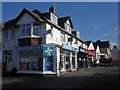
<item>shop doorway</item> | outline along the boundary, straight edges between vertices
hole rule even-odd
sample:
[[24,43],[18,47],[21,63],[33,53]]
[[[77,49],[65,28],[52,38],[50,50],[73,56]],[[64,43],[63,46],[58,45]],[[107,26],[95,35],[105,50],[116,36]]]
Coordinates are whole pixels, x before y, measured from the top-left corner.
[[65,70],[65,55],[60,55],[60,68],[61,70]]
[[70,56],[66,56],[66,70],[70,70]]
[[45,58],[45,71],[53,71],[53,56],[48,56],[46,57]]

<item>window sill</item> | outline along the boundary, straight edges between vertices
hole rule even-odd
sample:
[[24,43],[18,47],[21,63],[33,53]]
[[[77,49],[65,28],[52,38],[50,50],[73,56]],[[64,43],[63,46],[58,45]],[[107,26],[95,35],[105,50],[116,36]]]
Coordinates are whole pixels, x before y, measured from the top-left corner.
[[40,36],[36,36],[32,35],[34,36],[23,36],[19,37],[19,39],[24,38],[32,38],[33,37],[40,38]]

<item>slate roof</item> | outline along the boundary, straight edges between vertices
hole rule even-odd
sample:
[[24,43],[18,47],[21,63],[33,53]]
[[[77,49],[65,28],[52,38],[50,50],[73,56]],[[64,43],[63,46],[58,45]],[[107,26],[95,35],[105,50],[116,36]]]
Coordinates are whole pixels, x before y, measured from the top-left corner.
[[68,16],[64,17],[58,18],[58,24],[62,27],[64,28],[63,24],[68,20],[70,21],[71,28],[73,28],[73,26],[70,16]]
[[92,41],[85,41],[87,43],[88,47]]
[[109,48],[110,46],[110,45],[109,41],[102,41],[98,40],[95,42],[94,43],[95,46],[99,45],[100,48]]
[[[53,24],[46,19],[50,19],[49,15],[50,17],[49,13],[50,15],[50,12],[43,13],[36,9],[32,11],[28,10],[30,9],[24,8],[17,17],[6,22],[5,21],[4,29],[14,27],[16,26],[16,24],[19,20],[24,14],[24,13],[28,12],[33,18],[40,22],[42,22],[46,21],[51,24]],[[68,16],[64,17],[58,18],[58,28],[59,26],[62,27],[64,29],[62,26],[62,24],[66,22],[68,20],[70,20],[71,27],[73,28],[73,26],[70,16]],[[86,44],[87,43],[81,40],[71,33],[71,34],[65,31],[63,31],[74,37],[82,42]]]
[[6,22],[5,23],[4,28],[7,28],[16,26],[17,21],[19,21],[19,20],[24,14],[24,13],[28,12],[33,18],[40,21],[41,17],[41,16],[36,13],[30,11],[30,10],[26,8],[25,7],[17,17]]
[[110,44],[109,41],[102,41],[98,40],[95,42],[93,42],[93,44],[96,50],[97,46],[99,46],[99,48],[110,48]]
[[[99,46],[99,48],[109,48],[110,46],[110,45],[109,41],[102,41],[98,40],[95,42],[93,42],[93,45],[96,50],[97,46]],[[93,41],[84,41],[89,45],[91,45],[89,44]]]

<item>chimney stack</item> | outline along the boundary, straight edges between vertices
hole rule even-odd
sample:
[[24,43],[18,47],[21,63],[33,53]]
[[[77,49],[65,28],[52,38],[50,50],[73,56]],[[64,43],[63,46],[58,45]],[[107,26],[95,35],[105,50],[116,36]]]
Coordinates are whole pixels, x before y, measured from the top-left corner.
[[55,14],[55,6],[53,6],[49,8],[49,12],[51,12]]

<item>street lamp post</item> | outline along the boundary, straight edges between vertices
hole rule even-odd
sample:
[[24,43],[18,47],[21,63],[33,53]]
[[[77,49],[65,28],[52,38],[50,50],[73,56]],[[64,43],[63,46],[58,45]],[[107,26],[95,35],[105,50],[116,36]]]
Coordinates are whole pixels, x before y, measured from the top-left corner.
[[120,29],[119,27],[116,33],[117,33],[117,41],[118,51],[117,49],[118,57],[118,64],[120,68]]

